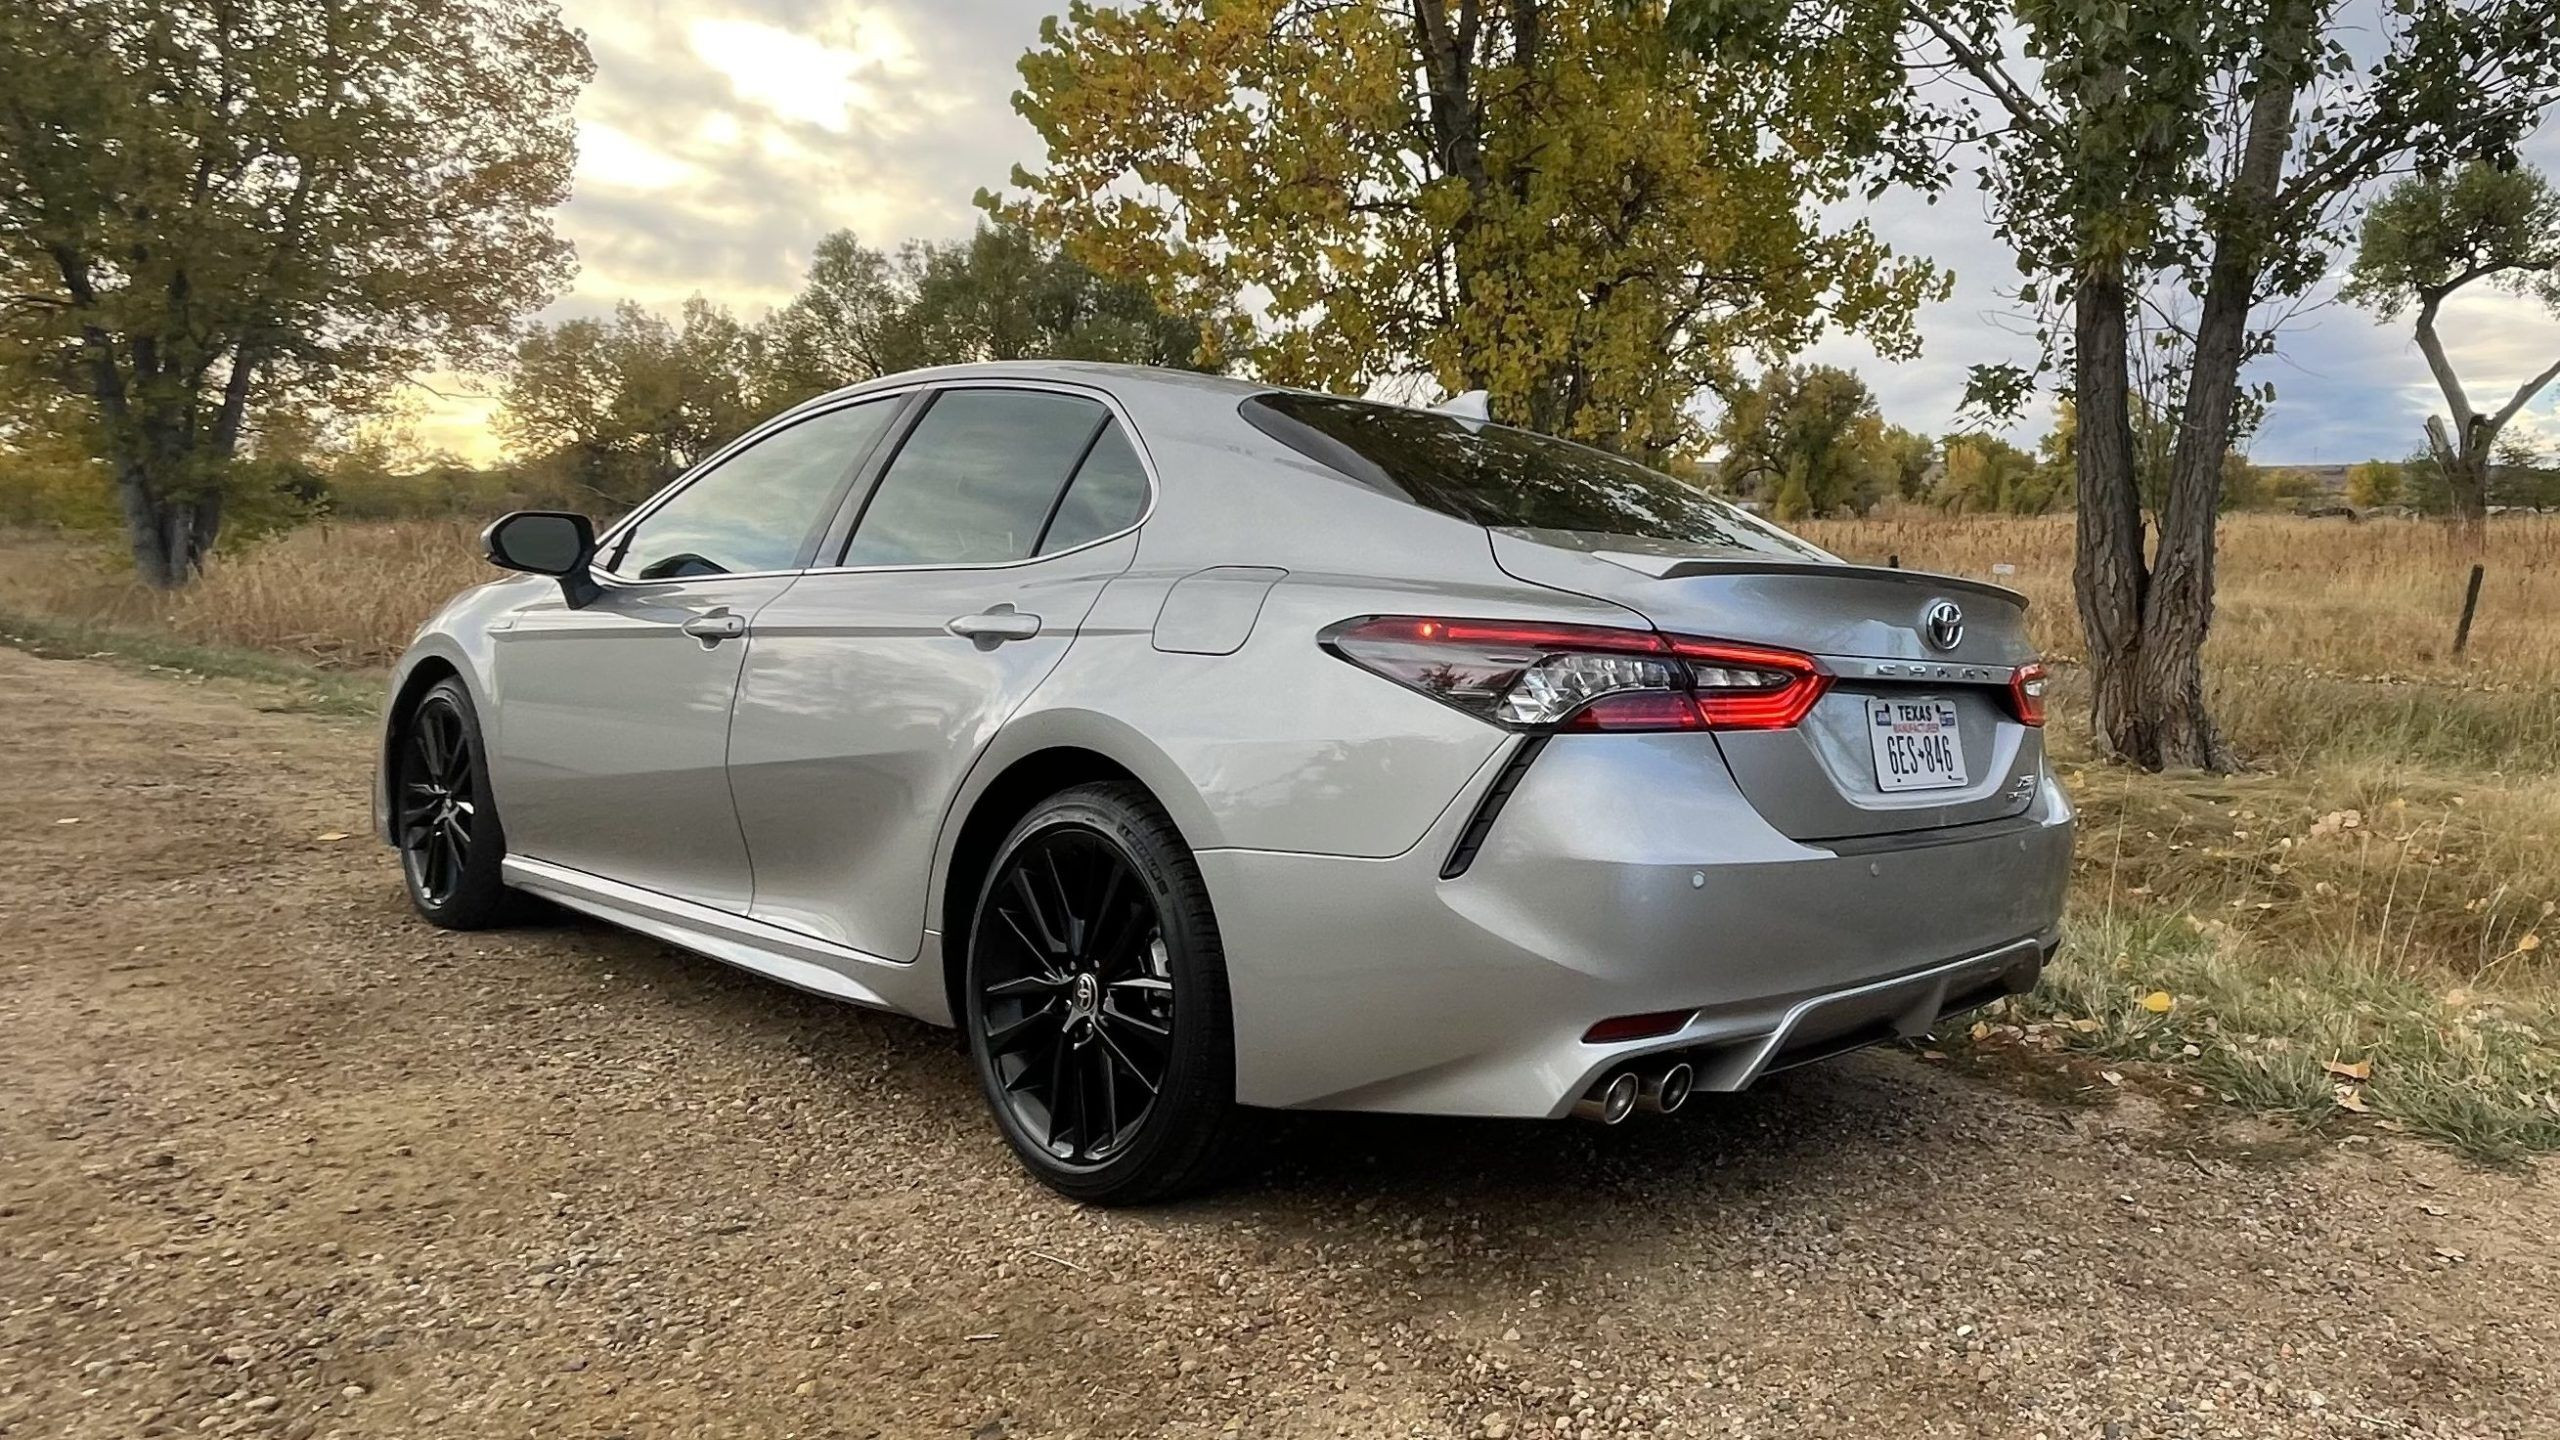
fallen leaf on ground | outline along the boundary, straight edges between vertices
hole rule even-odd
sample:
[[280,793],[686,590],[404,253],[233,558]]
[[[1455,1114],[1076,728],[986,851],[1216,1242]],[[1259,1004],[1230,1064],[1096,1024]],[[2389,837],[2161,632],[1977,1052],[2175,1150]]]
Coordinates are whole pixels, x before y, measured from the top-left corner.
[[2092,1018],[2082,1018],[2072,1021],[2072,1028],[2081,1033],[2094,1033],[2103,1028],[2101,1022]]
[[2112,1086],[2120,1086],[2125,1078],[2121,1072],[2110,1070],[2101,1072],[2100,1078]]
[[2142,1008],[2153,1014],[2167,1014],[2174,1008],[2176,1002],[2173,996],[2165,991],[2154,991],[2144,996],[2140,1002]]
[[2369,1109],[2363,1100],[2360,1092],[2351,1085],[2337,1085],[2335,1089],[2336,1103],[2342,1108],[2358,1114],[2369,1113]]
[[316,839],[323,842],[331,842],[342,841],[351,837],[345,832],[339,832],[334,831],[321,833]]
[[2355,1081],[2369,1080],[2372,1074],[2372,1062],[2369,1058],[2351,1063],[2334,1060],[2323,1062],[2323,1068],[2332,1075]]

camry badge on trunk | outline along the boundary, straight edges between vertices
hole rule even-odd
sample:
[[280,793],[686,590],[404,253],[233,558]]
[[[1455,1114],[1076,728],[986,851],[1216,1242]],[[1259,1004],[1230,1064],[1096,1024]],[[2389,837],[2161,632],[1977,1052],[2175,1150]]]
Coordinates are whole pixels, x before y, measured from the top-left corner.
[[1953,600],[1939,599],[1930,604],[1924,615],[1923,634],[1928,644],[1939,650],[1952,650],[1961,642],[1964,632],[1963,611]]

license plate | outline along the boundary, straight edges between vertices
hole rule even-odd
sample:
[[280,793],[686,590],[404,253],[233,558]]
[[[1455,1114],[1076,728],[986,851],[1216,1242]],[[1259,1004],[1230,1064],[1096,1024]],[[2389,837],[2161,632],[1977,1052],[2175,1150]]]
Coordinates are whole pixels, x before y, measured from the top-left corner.
[[1869,727],[1878,787],[1887,792],[1963,787],[1968,781],[1955,704],[1942,699],[1926,697],[1917,699],[1868,699]]

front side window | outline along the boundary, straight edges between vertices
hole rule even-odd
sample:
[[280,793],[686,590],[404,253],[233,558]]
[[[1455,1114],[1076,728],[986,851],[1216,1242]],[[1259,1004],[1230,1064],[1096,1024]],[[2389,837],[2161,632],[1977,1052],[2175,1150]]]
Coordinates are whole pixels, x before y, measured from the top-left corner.
[[1033,555],[1065,485],[1111,416],[1097,401],[1045,391],[971,388],[941,392],[906,437],[862,513],[842,563],[857,567],[1006,563]]
[[1604,451],[1516,428],[1417,409],[1293,392],[1273,392],[1246,399],[1239,411],[1258,430],[1353,480],[1411,503],[1494,529],[1531,529],[1626,537],[1803,560],[1832,561],[1835,557],[1690,484]]
[[795,569],[802,564],[803,549],[832,508],[843,483],[896,413],[896,401],[883,399],[825,412],[771,434],[733,455],[650,512],[619,540],[606,568],[628,579],[653,580]]

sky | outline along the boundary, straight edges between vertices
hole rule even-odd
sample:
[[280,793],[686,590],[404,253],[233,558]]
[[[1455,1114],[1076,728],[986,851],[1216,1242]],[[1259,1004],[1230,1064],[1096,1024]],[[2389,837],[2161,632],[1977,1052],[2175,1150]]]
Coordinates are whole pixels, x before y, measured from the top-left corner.
[[[752,317],[790,298],[817,240],[847,226],[872,245],[965,236],[980,217],[971,200],[980,187],[1001,188],[1013,164],[1040,161],[1038,137],[1011,109],[1016,63],[1060,0],[563,0],[567,19],[585,33],[598,73],[578,106],[580,154],[573,197],[557,218],[581,258],[577,281],[544,318],[602,314],[624,299],[670,310],[697,292]],[[1887,420],[1936,434],[1954,426],[1969,364],[2034,360],[2030,321],[2008,295],[2018,279],[1973,190],[1952,190],[1933,205],[1900,193],[1858,208],[1897,249],[1932,256],[1956,276],[1953,297],[1923,311],[1921,358],[1887,364],[1852,337],[1827,337],[1807,358],[1855,367],[1875,390]],[[2406,455],[2423,446],[2423,419],[2443,406],[2407,328],[2338,304],[2314,304],[2287,325],[2276,354],[2254,363],[2248,379],[2274,381],[2278,400],[2252,450],[2261,463],[2314,464]],[[2449,304],[2440,328],[2476,403],[2488,409],[2560,354],[2560,322],[2478,285]],[[421,443],[481,459],[496,451],[487,427],[495,403],[464,379],[438,377],[414,428]],[[2518,426],[2560,443],[2560,387],[2553,387]],[[2529,145],[2528,158],[2560,174],[2560,124]],[[2041,414],[2018,427],[2022,440],[2046,428]]]

